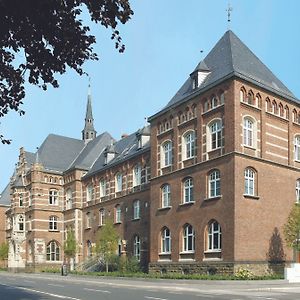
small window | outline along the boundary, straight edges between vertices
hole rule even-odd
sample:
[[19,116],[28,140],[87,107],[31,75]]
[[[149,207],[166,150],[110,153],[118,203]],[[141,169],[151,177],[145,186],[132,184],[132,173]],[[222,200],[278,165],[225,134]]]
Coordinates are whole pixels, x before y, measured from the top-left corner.
[[141,245],[140,241],[140,237],[137,235],[135,235],[134,238],[133,252],[133,256],[139,261],[140,261]]
[[92,184],[89,184],[86,189],[86,201],[88,202],[92,201],[93,197],[93,188]]
[[250,147],[254,147],[254,123],[251,118],[245,117],[243,123],[243,144],[246,146]]
[[210,150],[214,150],[220,148],[222,144],[222,125],[221,120],[216,120],[210,125],[209,126],[209,132],[210,146]]
[[105,223],[105,211],[104,209],[100,209],[99,212],[99,226],[103,226]]
[[18,226],[18,231],[24,231],[24,217],[23,215],[19,215],[18,218],[18,224],[17,222]]
[[242,89],[240,91],[240,100],[241,102],[245,102],[245,91],[246,90]]
[[209,175],[209,198],[218,197],[221,195],[220,190],[220,174],[219,170],[213,170]]
[[57,231],[58,229],[57,221],[57,217],[55,216],[50,216],[49,219],[49,230],[52,231]]
[[86,228],[91,228],[92,227],[92,223],[91,214],[92,213],[88,212],[86,214]]
[[161,199],[162,201],[161,206],[162,208],[169,207],[170,207],[171,203],[171,191],[170,186],[169,184],[165,184],[161,189]]
[[183,229],[183,252],[194,252],[195,248],[195,233],[193,228],[191,225],[187,224]]
[[208,235],[207,240],[208,238],[207,249],[209,251],[221,251],[222,247],[222,242],[221,227],[218,222],[214,221],[212,221],[208,226]]
[[66,192],[66,209],[71,209],[72,207],[72,190],[70,189],[69,188]]
[[133,219],[139,219],[140,217],[140,202],[141,201],[137,200],[133,202]]
[[56,190],[50,190],[49,193],[49,204],[52,205],[58,205],[58,191]]
[[116,180],[115,186],[116,192],[120,192],[122,191],[123,177],[121,173],[117,173],[115,177],[115,182]]
[[213,96],[211,100],[211,107],[212,109],[217,107],[218,105],[218,101],[217,97]]
[[255,172],[254,170],[250,168],[246,168],[244,172],[244,194],[247,195],[254,196],[255,194]]
[[21,193],[19,196],[19,207],[23,207],[24,203],[23,200],[23,196]]
[[164,228],[161,233],[161,253],[167,254],[171,253],[171,239],[170,230],[168,228]]
[[170,141],[166,141],[162,146],[162,167],[166,167],[171,165],[172,163],[172,142]]
[[193,179],[191,178],[189,178],[185,180],[183,184],[183,203],[189,203],[194,201],[193,194]]
[[133,168],[133,185],[134,187],[137,186],[141,185],[141,167],[139,164],[137,165]]
[[191,131],[183,135],[183,159],[189,159],[194,157],[195,155],[195,132],[193,131]]
[[115,208],[115,223],[121,223],[121,206],[119,205],[118,204]]
[[102,179],[101,181],[100,179],[100,198],[105,197],[106,195],[106,191],[107,193],[106,188],[106,180]]
[[300,161],[300,136],[296,136],[294,140],[294,157],[296,161]]

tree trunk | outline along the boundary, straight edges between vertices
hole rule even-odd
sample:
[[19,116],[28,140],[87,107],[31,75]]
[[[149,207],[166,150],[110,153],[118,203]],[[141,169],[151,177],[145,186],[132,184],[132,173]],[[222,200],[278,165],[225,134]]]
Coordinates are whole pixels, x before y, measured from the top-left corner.
[[106,261],[106,273],[108,273],[108,268],[109,266],[108,261]]

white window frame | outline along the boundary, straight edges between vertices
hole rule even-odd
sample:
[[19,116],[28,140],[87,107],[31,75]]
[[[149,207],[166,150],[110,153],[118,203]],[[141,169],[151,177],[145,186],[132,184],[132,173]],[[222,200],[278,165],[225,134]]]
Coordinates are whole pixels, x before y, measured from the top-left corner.
[[133,171],[133,187],[135,187],[141,185],[141,166],[138,164],[134,166]]
[[122,188],[123,182],[123,177],[122,173],[117,173],[115,177],[115,186],[116,192],[121,192],[123,187]]
[[94,185],[90,184],[86,187],[86,200],[87,202],[91,202],[93,199],[93,186]]
[[50,189],[52,190],[49,190],[49,205],[58,205],[58,191],[54,189]]
[[133,255],[139,262],[141,257],[141,255],[140,257],[141,253],[141,246],[140,237],[137,235],[134,236],[133,251]]
[[294,157],[295,161],[300,161],[300,135],[296,135],[298,136],[295,136],[294,141]]
[[213,109],[217,107],[218,107],[218,98],[215,96],[214,95],[211,99],[211,109]]
[[[207,251],[212,252],[219,251],[217,252],[221,251],[222,247],[222,235],[221,228],[220,224],[216,221],[214,221],[209,224],[207,234],[208,234],[207,241],[208,241],[207,246]],[[215,224],[218,227],[216,228],[215,229]]]
[[194,198],[193,191],[194,187],[193,183],[193,179],[192,178],[188,178],[184,180],[183,185],[183,203],[189,203],[194,202]]
[[171,189],[169,184],[164,184],[161,189],[161,206],[162,208],[169,207],[170,207],[171,203]]
[[161,147],[161,154],[162,152],[161,159],[162,167],[167,167],[172,165],[172,142],[169,140],[163,143]]
[[255,171],[251,168],[246,168],[244,171],[244,194],[246,195],[255,196]]
[[209,146],[208,150],[211,151],[218,149],[220,149],[222,146],[222,123],[221,119],[216,119],[209,123],[208,128],[208,146]]
[[50,216],[49,219],[49,230],[52,231],[57,231],[58,229],[58,220],[57,216]]
[[188,224],[183,228],[183,252],[186,253],[194,253],[195,251],[195,231],[192,225]]
[[99,211],[99,226],[101,226],[105,225],[105,209],[103,208],[102,207]]
[[296,184],[296,203],[300,203],[300,179],[297,179]]
[[252,118],[246,117],[244,117],[243,122],[243,142],[244,146],[250,147],[254,148],[255,146],[255,138],[254,140],[255,134],[255,123]]
[[106,195],[106,181],[105,179],[101,179],[100,182],[99,186],[100,192],[100,198],[105,197]]
[[57,242],[55,241],[51,241],[47,246],[46,260],[49,261],[60,261],[60,248]]
[[140,200],[135,200],[133,203],[133,219],[140,219]]
[[161,233],[161,253],[164,254],[170,254],[171,252],[171,234],[169,228],[164,228]]
[[186,160],[195,157],[195,131],[187,131],[183,136],[183,160]]
[[209,198],[212,198],[221,196],[221,180],[220,171],[218,170],[213,170],[213,171],[209,173],[209,178],[208,182],[209,188]]
[[121,206],[119,205],[118,204],[115,208],[115,223],[121,223]]

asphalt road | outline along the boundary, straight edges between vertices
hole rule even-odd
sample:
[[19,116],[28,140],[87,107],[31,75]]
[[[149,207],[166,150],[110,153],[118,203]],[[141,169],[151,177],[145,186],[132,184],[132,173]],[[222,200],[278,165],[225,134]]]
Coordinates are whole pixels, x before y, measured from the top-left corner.
[[63,277],[59,275],[41,274],[13,274],[4,272],[0,272],[0,300],[51,300],[55,299],[78,300],[168,300],[200,300],[204,299],[229,300],[300,300],[300,284],[290,284],[282,280],[266,281],[198,281],[166,280],[124,279],[81,276],[70,276]]

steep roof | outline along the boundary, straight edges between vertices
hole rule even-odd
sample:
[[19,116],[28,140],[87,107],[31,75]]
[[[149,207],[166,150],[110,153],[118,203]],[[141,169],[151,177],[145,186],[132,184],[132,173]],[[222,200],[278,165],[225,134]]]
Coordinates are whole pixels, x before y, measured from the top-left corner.
[[5,188],[0,195],[0,205],[10,205],[10,185],[8,184]]
[[85,145],[84,141],[67,137],[51,134],[50,133],[41,146],[38,151],[39,162],[43,165],[45,169],[61,172],[65,171],[75,159],[79,154]]
[[150,149],[150,142],[147,142],[140,150],[138,147],[138,140],[137,136],[139,132],[139,130],[131,134],[114,143],[113,146],[116,155],[109,163],[105,164],[105,151],[103,151],[90,170],[85,176],[86,177],[90,176],[100,171],[111,167],[137,155],[141,153]]
[[96,160],[103,151],[107,145],[111,144],[114,140],[109,133],[105,132],[100,135],[86,144],[86,145],[75,159],[71,164],[68,169],[72,169],[76,168],[80,169],[89,170],[92,166]]
[[192,79],[189,77],[175,95],[169,102],[163,110],[152,116],[148,119],[150,120],[154,117],[164,112],[171,107],[188,100],[190,96],[196,95],[216,85],[225,80],[234,76],[244,79],[290,100],[300,102],[293,94],[259,59],[233,32],[229,30],[223,36],[217,43],[205,58],[205,59],[198,64],[194,71],[201,69],[210,70],[209,74],[197,89],[192,89]]

